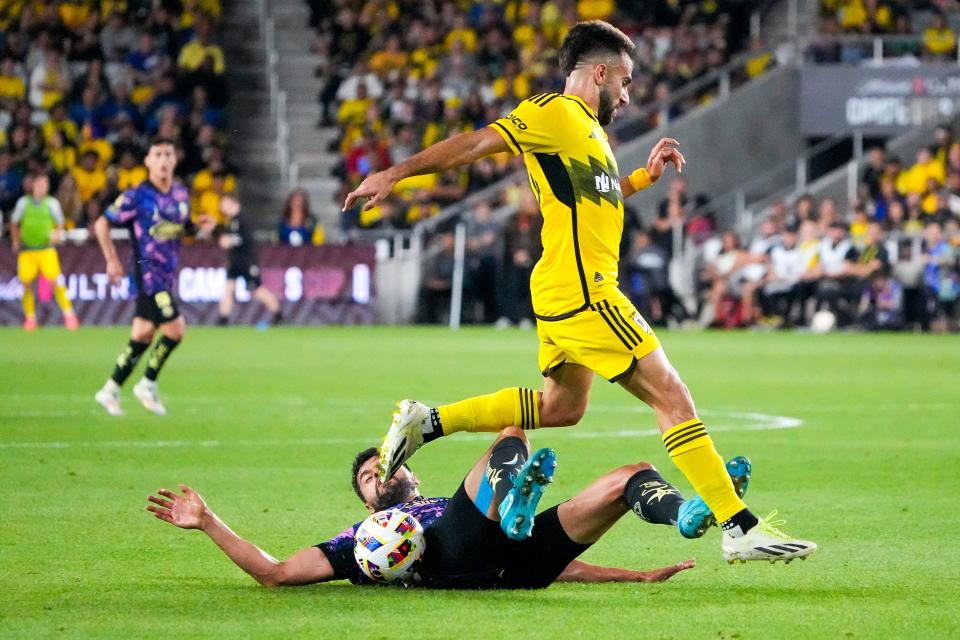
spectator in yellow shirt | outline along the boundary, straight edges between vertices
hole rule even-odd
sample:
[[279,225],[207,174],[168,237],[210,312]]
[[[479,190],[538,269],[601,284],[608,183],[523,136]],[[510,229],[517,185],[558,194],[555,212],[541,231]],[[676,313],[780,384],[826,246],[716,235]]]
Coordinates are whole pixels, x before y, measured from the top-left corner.
[[478,39],[475,31],[467,24],[465,16],[461,14],[457,14],[454,18],[453,23],[453,27],[447,34],[444,40],[444,46],[450,52],[453,48],[453,43],[457,41],[461,42],[465,50],[469,52],[475,51]]
[[26,85],[23,79],[16,73],[15,62],[13,58],[9,55],[4,57],[0,65],[0,103],[7,101],[15,101],[24,100],[26,93]]
[[75,166],[77,155],[75,147],[71,144],[67,144],[61,132],[57,130],[52,135],[47,144],[46,151],[48,161],[56,173],[62,176],[68,173]]
[[915,164],[897,177],[897,191],[905,195],[920,195],[926,193],[928,189],[929,180],[933,179],[938,184],[942,185],[945,180],[945,168],[943,164],[937,161],[930,149],[926,147],[921,147],[917,151]]
[[61,2],[58,11],[61,22],[68,30],[76,32],[91,18],[91,9],[88,3],[78,0],[66,0]]
[[612,0],[579,0],[577,3],[577,12],[580,20],[586,21],[591,20],[605,20],[611,16],[616,8],[616,3]]
[[85,204],[102,194],[107,184],[107,176],[105,171],[98,167],[99,157],[95,151],[89,150],[82,155],[81,165],[73,167],[71,173],[77,185],[81,200]]
[[745,64],[746,71],[749,78],[754,78],[762,74],[772,65],[773,61],[771,53],[765,49],[763,41],[759,38],[754,38],[751,42],[751,50]]
[[394,34],[388,37],[384,45],[383,49],[375,53],[370,60],[370,67],[372,71],[382,78],[389,78],[394,74],[403,70],[408,60],[407,54],[402,50],[400,37]]
[[364,81],[357,84],[356,93],[356,97],[352,99],[347,99],[343,101],[338,109],[337,115],[338,121],[342,124],[354,124],[359,125],[363,121],[366,111],[375,102],[368,97],[368,90]]
[[49,145],[52,138],[55,132],[59,132],[63,137],[66,142],[73,143],[78,140],[78,129],[76,124],[68,118],[68,114],[66,106],[62,101],[53,106],[50,112],[50,117],[42,126],[42,132],[45,143]]
[[63,99],[70,86],[69,70],[62,60],[59,52],[50,49],[45,55],[43,61],[34,68],[30,76],[29,101],[32,107],[44,111],[48,110]]
[[117,189],[122,191],[136,186],[147,179],[147,172],[144,166],[138,162],[137,158],[131,150],[127,149],[122,152],[120,159],[120,163],[117,173]]
[[945,16],[940,13],[936,13],[933,17],[930,27],[925,30],[923,38],[925,48],[927,53],[934,57],[947,57],[953,54],[956,48],[957,41],[957,37],[947,24]]
[[222,50],[219,46],[209,43],[212,29],[210,23],[207,19],[199,19],[196,24],[194,38],[181,49],[177,62],[179,68],[188,72],[196,71],[203,63],[205,58],[209,57],[214,60],[213,70],[218,76],[225,71],[225,58]]
[[221,197],[229,191],[225,188],[226,180],[230,177],[227,172],[222,170],[215,173],[212,178],[212,183],[209,189],[202,192],[197,200],[197,205],[192,213],[196,221],[205,215],[215,220],[218,225],[222,225],[226,222],[220,209],[220,205]]

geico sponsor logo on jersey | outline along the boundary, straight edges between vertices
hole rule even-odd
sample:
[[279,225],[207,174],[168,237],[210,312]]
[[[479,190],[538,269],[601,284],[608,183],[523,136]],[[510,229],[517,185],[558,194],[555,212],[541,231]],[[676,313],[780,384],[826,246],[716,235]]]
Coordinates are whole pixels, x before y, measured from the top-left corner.
[[595,186],[597,191],[601,193],[609,193],[612,189],[620,192],[620,186],[618,181],[611,179],[609,175],[605,173],[595,175]]
[[162,220],[152,225],[149,230],[150,236],[159,241],[166,241],[178,239],[184,234],[184,225],[168,221]]
[[529,127],[519,118],[515,114],[511,113],[505,118],[520,130],[522,131],[527,129]]

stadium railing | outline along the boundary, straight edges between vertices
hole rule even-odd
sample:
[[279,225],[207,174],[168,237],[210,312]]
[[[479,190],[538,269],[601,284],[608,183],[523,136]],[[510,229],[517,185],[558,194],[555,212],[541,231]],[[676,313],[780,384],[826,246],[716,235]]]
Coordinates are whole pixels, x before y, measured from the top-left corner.
[[[828,35],[821,34],[807,37],[801,43],[801,49],[804,61],[810,63],[816,62],[815,58],[822,48],[836,47],[839,59],[832,62],[846,62],[852,64],[889,64],[891,60],[915,57],[909,51],[908,46],[922,56],[924,48],[923,34],[883,35],[850,35],[846,34]],[[958,37],[956,57],[960,64],[960,37]]]

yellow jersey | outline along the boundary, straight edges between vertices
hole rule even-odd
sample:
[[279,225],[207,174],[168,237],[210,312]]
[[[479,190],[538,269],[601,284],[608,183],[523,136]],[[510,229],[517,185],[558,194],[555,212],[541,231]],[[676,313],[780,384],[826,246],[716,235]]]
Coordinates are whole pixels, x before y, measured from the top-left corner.
[[532,187],[543,217],[542,239],[543,253],[533,272],[530,285],[535,316],[544,321],[562,320],[585,310],[593,303],[617,294],[619,249],[623,228],[624,209],[618,168],[604,131],[590,107],[579,97],[545,92],[524,100],[507,116],[489,125],[500,134],[515,155],[523,154]]

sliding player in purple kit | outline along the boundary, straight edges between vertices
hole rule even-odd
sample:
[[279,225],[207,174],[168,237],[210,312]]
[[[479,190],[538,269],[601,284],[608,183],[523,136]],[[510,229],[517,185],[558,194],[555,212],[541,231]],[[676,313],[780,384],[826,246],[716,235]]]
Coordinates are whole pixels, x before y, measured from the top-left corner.
[[157,415],[165,415],[166,411],[158,396],[156,379],[161,369],[172,352],[181,342],[185,329],[185,320],[180,314],[173,296],[173,279],[177,266],[181,237],[213,229],[213,221],[204,216],[199,227],[191,220],[189,208],[189,193],[183,185],[174,181],[174,170],[177,162],[175,142],[160,137],[151,143],[144,160],[149,179],[123,192],[94,224],[95,233],[106,261],[107,273],[112,284],[118,285],[125,274],[110,235],[110,225],[128,228],[133,251],[132,278],[136,293],[136,305],[129,344],[117,359],[114,372],[95,396],[96,401],[104,407],[110,415],[123,415],[119,400],[119,391],[141,357],[150,348],[158,327],[161,334],[149,356],[144,377],[134,386],[133,393],[148,410]]

